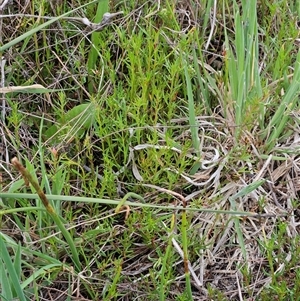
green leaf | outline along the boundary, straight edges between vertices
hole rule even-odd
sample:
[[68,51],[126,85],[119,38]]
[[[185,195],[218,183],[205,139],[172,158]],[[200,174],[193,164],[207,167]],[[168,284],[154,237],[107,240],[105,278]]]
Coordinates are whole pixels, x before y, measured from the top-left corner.
[[[56,92],[66,91],[66,89],[53,89],[48,89],[43,86],[39,84],[31,84],[33,85],[19,86],[14,86],[4,87],[0,88],[0,93],[4,94],[11,93],[17,93],[15,92],[22,93],[41,94],[45,93]],[[67,89],[68,90],[75,90],[73,89]]]
[[[17,298],[18,297],[20,301],[27,301],[24,294],[20,284],[20,279],[18,279],[18,275],[10,256],[8,252],[4,242],[2,236],[0,236],[0,251],[1,257],[6,268],[8,272],[9,278],[11,281],[12,286],[17,294]],[[4,270],[4,268],[2,265],[2,270]],[[2,271],[2,276],[4,276]],[[8,291],[5,292],[8,293]]]
[[80,137],[84,131],[91,127],[94,121],[96,112],[96,108],[95,104],[91,103],[87,103],[85,104],[81,104],[73,108],[67,112],[63,119],[59,120],[57,124],[52,125],[44,134],[44,138],[47,139],[53,138],[55,135],[56,139],[65,135],[75,135]]
[[0,276],[0,287],[2,288],[1,295],[1,300],[12,300],[13,296],[11,287],[5,266],[2,260],[0,258],[0,271],[1,269]]

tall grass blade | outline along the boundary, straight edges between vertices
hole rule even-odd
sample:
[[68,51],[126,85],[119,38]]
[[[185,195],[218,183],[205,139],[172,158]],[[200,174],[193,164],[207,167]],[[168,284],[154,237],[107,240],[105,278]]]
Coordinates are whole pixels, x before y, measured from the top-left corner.
[[[167,210],[179,210],[184,209],[188,211],[213,213],[220,214],[227,214],[237,216],[243,216],[258,217],[258,215],[254,213],[250,212],[243,211],[229,210],[220,210],[189,207],[184,208],[181,206],[172,206],[158,205],[149,203],[133,201],[127,201],[123,203],[122,200],[115,200],[98,198],[86,197],[67,196],[61,195],[46,195],[47,199],[52,200],[56,200],[70,202],[77,202],[81,203],[82,202],[87,203],[102,204],[118,206],[122,203],[122,205],[126,205],[134,207],[151,208],[155,208]],[[11,199],[39,199],[39,194],[23,193],[9,193],[3,192],[0,197]],[[127,193],[131,195],[131,192]],[[127,196],[125,194],[124,198]]]
[[280,137],[290,117],[290,113],[295,107],[298,103],[298,100],[300,88],[300,50],[297,55],[297,58],[295,63],[293,80],[290,84],[288,89],[274,115],[270,121],[267,127],[263,133],[262,138],[265,138],[271,131],[271,135],[267,139],[266,146],[267,144],[267,152],[270,152],[274,146],[276,142]]
[[[15,291],[20,301],[27,301],[27,299],[26,299],[23,291],[20,284],[20,280],[18,277],[18,269],[17,272],[13,263],[6,247],[3,239],[1,235],[0,238],[0,250],[1,258],[4,264],[3,266],[2,264],[2,268],[4,271],[6,266],[6,268],[9,276],[10,284],[9,283],[7,288],[6,286],[6,294],[10,292],[8,290],[10,285]],[[3,271],[2,271],[1,273],[4,278]]]
[[225,43],[227,51],[226,64],[231,94],[228,98],[232,99],[232,103],[225,103],[224,108],[228,105],[231,106],[235,114],[235,124],[236,126],[235,137],[238,138],[241,132],[243,123],[246,118],[247,107],[251,105],[250,100],[254,98],[262,98],[262,93],[261,82],[258,65],[258,40],[257,21],[256,0],[249,2],[243,2],[242,7],[242,15],[236,1],[234,1],[235,25],[235,32],[234,47],[231,46],[227,31],[225,31]]
[[[184,69],[185,75],[186,85],[188,100],[188,115],[191,134],[193,147],[198,157],[200,158],[201,154],[200,145],[200,139],[198,133],[198,126],[199,126],[196,120],[196,117],[194,103],[193,91],[192,89],[191,80],[186,63],[184,60]],[[191,174],[195,174],[200,167],[201,166],[200,162],[197,162],[193,167],[190,172]]]
[[1,301],[4,300],[6,301],[11,300],[13,299],[13,295],[12,291],[11,282],[9,276],[7,275],[7,271],[5,266],[1,258],[0,259],[0,286],[2,289],[0,294],[1,300]]
[[167,293],[169,288],[168,281],[169,277],[165,276],[172,272],[171,271],[170,267],[168,265],[172,255],[172,241],[175,224],[176,217],[173,213],[171,219],[171,224],[170,229],[168,235],[169,235],[166,250],[162,260],[162,265],[160,273],[159,294],[159,299],[160,301],[164,301],[166,297],[166,291]]
[[46,276],[45,275],[46,273],[55,270],[53,269],[57,269],[58,271],[62,270],[63,265],[61,263],[57,263],[55,264],[50,264],[46,265],[41,268],[37,270],[21,284],[21,286],[23,290],[40,277]]
[[26,183],[26,181],[31,184],[36,191],[39,197],[46,209],[48,213],[56,224],[60,231],[61,231],[69,246],[72,254],[72,259],[78,272],[81,271],[81,265],[76,247],[72,238],[70,234],[65,227],[61,219],[61,218],[56,212],[49,202],[46,196],[42,190],[40,186],[34,177],[29,173],[27,169],[25,169],[23,165],[19,162],[17,158],[13,158],[11,162],[14,166],[21,174],[25,181]]
[[[99,40],[101,36],[101,32],[94,32],[91,37],[91,41],[92,43],[91,48],[88,55],[88,60],[87,67],[88,65],[89,78],[88,89],[90,93],[92,93],[94,89],[94,81],[92,76],[93,72],[97,65],[97,60],[99,56],[98,48],[100,44]],[[102,19],[104,14],[109,11],[109,0],[99,1],[97,8],[97,10],[94,22],[96,23],[100,23]]]

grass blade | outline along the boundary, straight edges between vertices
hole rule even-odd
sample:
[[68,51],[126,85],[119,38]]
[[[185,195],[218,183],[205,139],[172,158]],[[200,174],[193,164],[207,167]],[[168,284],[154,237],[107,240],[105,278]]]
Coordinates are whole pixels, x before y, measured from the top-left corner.
[[[237,193],[233,196],[229,198],[229,199],[231,206],[231,210],[236,210],[236,205],[235,200],[240,197],[242,197],[250,193],[262,185],[265,181],[266,180],[260,180],[245,186],[241,191]],[[245,261],[247,261],[247,252],[245,246],[243,235],[241,230],[239,218],[234,216],[235,228],[238,238],[239,243],[241,247],[241,248]]]
[[61,220],[60,216],[58,216],[56,212],[49,202],[47,198],[38,183],[34,178],[21,164],[18,160],[17,158],[13,158],[12,163],[15,167],[21,174],[25,180],[29,182],[37,192],[38,195],[46,209],[48,213],[56,224],[62,233],[64,237],[69,245],[72,255],[72,259],[75,265],[77,271],[81,271],[81,265],[76,247],[72,238],[70,234],[65,227]]
[[[2,236],[0,236],[0,251],[1,257],[7,269],[7,271],[9,275],[9,279],[11,279],[11,283],[10,283],[15,291],[20,301],[27,301],[24,294],[20,284],[20,280],[18,277],[18,275],[10,256],[8,252],[4,242]],[[2,276],[6,276],[3,273],[2,274]],[[8,291],[5,292],[8,293]]]
[[[198,157],[200,158],[201,154],[200,145],[200,139],[198,133],[198,126],[199,126],[196,120],[196,117],[194,104],[194,100],[191,82],[191,80],[186,63],[184,61],[184,69],[186,82],[186,86],[188,99],[188,115],[190,128],[192,139],[193,147]],[[199,162],[195,164],[191,170],[190,174],[195,174],[200,167],[201,166],[200,162]]]
[[300,90],[300,52],[298,52],[297,58],[295,64],[293,80],[292,81],[278,108],[263,133],[262,138],[266,137],[269,132],[273,133],[268,137],[267,142],[267,152],[270,152],[286,126],[288,121],[290,112],[294,109],[298,102],[297,96]]
[[0,47],[0,52],[2,52],[14,46],[20,42],[31,36],[39,31],[43,29],[62,18],[67,16],[74,12],[94,3],[99,2],[99,0],[94,0],[79,7],[75,9],[69,11],[46,22],[32,29],[18,37],[9,42],[4,45]]
[[[99,32],[93,32],[91,39],[92,45],[91,43],[91,48],[88,55],[88,62],[87,64],[88,68],[88,72],[90,76],[88,86],[89,86],[89,90],[90,94],[94,89],[94,81],[93,81],[91,76],[93,73],[93,71],[96,67],[96,63],[99,56],[98,47],[100,43],[99,42],[100,36],[101,38],[101,33]],[[109,0],[99,1],[97,8],[97,10],[94,22],[96,23],[100,23],[102,19],[104,14],[109,10]]]

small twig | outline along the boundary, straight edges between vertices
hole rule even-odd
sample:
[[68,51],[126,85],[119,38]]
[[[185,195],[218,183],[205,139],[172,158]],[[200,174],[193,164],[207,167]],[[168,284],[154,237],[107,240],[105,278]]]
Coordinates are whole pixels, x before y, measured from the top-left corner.
[[[4,69],[6,61],[2,56],[0,63],[0,65],[1,71],[0,69],[1,75],[1,80],[0,87],[3,88],[5,84],[5,71]],[[5,112],[6,114],[5,106],[6,108],[5,98],[3,94],[2,95],[2,119],[4,123],[5,117]]]
[[124,205],[119,209],[118,213],[122,213],[125,212],[125,220],[127,220],[129,216],[130,212],[130,207],[128,205]]
[[212,38],[215,27],[216,19],[216,13],[217,7],[216,9],[217,1],[218,0],[215,0],[214,3],[214,7],[213,14],[211,22],[211,28],[209,36],[207,42],[205,46],[205,50],[207,50],[211,41],[211,37]]
[[144,198],[137,194],[132,192],[128,192],[119,203],[116,208],[115,211],[116,214],[120,213],[123,208],[127,209],[126,210],[125,220],[126,219],[127,219],[129,215],[130,209],[130,208],[126,202],[128,198],[133,197],[143,202],[145,202]]
[[161,1],[159,0],[157,2],[157,9],[153,12],[152,12],[145,16],[145,19],[150,17],[154,15],[156,16],[157,14],[160,10]]
[[[5,83],[5,72],[4,68],[5,66],[6,60],[2,57],[0,61],[0,68],[1,76],[0,89],[2,89],[4,87]],[[1,95],[2,101],[2,112],[1,117],[4,127],[5,125],[6,105],[6,101],[5,94],[2,93],[2,97]],[[1,133],[2,138],[4,147],[5,149],[5,161],[8,166],[9,163],[9,156],[6,138],[4,134],[5,133]],[[1,128],[1,132],[3,132],[2,130]]]
[[102,19],[101,22],[97,23],[94,23],[90,22],[88,18],[72,18],[74,19],[69,18],[67,19],[79,22],[85,25],[91,29],[93,31],[98,31],[102,30],[105,26],[109,25],[115,17],[119,15],[124,13],[123,11],[119,11],[121,12],[111,13],[108,12],[104,14]]
[[4,9],[7,4],[8,4],[9,0],[4,0],[0,7],[0,12]]
[[236,277],[237,283],[236,281],[238,289],[238,293],[240,301],[243,301],[243,298],[241,288],[239,281],[239,279],[238,272],[236,273]]
[[[63,17],[61,18],[62,20],[73,21],[82,25],[84,25],[88,27],[93,31],[99,31],[103,29],[106,26],[110,24],[114,18],[120,15],[122,15],[125,13],[122,11],[114,13],[110,13],[108,12],[104,14],[102,19],[100,23],[95,23],[91,22],[88,18],[84,17],[85,18],[75,17]],[[19,17],[44,18],[42,19],[49,20],[53,19],[53,17],[43,16],[39,16],[27,14],[13,14],[9,15],[0,15],[0,19],[4,18]]]
[[[203,284],[199,279],[196,274],[189,260],[188,263],[188,269],[192,276],[198,289],[206,293],[207,294],[206,290],[203,288]],[[177,242],[174,238],[172,238],[172,242],[174,247],[182,259],[184,260],[184,253],[183,251]]]

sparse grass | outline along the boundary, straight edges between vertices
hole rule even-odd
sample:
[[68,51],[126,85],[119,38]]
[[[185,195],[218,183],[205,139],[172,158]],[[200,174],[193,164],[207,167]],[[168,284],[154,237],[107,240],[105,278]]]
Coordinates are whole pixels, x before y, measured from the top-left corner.
[[[32,0],[23,6],[6,4],[1,19],[0,52],[7,62],[2,61],[0,90],[2,94],[0,200],[0,300],[298,300],[299,292],[299,148],[299,18],[300,8],[297,1],[216,1],[164,1],[75,1],[51,3]],[[28,186],[9,162],[16,156],[45,193],[50,206],[45,208],[32,185]],[[121,12],[106,26],[93,30],[107,12]]]

